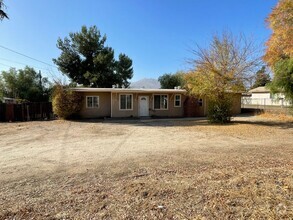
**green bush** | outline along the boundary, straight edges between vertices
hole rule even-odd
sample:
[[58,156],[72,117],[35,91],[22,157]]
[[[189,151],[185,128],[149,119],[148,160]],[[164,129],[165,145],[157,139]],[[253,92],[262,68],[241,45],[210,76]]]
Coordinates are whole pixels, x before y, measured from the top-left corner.
[[220,98],[216,100],[210,100],[208,104],[208,109],[207,116],[208,120],[212,123],[219,123],[223,124],[231,121],[231,116],[232,116],[231,112],[232,106],[232,102],[231,98],[227,97],[223,98]]
[[82,96],[78,93],[71,90],[67,89],[60,85],[58,85],[54,87],[52,102],[53,108],[53,112],[60,118],[64,119],[68,119],[72,118],[81,110],[82,102]]

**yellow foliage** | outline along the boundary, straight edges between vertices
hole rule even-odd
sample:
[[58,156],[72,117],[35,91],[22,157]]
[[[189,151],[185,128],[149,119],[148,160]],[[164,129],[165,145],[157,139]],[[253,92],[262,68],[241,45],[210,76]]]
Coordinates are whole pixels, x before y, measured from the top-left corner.
[[67,119],[71,117],[75,114],[79,112],[81,109],[82,96],[79,93],[72,91],[64,89],[62,85],[57,85],[54,90],[52,102],[53,108],[53,112],[60,118]]
[[293,0],[280,0],[276,7],[272,11],[267,20],[268,23],[273,32],[270,38],[266,43],[267,47],[266,53],[264,59],[271,67],[281,58],[285,56],[293,58]]

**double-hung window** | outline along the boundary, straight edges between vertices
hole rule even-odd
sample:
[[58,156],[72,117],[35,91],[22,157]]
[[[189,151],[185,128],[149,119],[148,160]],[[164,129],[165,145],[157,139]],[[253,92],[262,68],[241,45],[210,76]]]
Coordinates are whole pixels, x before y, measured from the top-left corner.
[[133,98],[131,94],[121,94],[120,96],[120,100],[119,102],[120,106],[120,110],[132,110],[133,100]]
[[174,106],[177,107],[181,107],[181,96],[182,95],[178,94],[174,96]]
[[86,107],[89,108],[98,108],[99,106],[99,96],[87,96],[86,99]]
[[161,110],[167,110],[168,108],[168,95],[154,95],[154,109]]

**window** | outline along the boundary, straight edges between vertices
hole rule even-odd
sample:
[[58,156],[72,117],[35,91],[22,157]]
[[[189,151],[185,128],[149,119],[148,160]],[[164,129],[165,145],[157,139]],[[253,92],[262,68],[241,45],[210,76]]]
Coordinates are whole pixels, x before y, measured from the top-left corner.
[[168,108],[168,96],[166,95],[154,95],[154,109],[163,110],[167,110]]
[[174,106],[177,107],[181,107],[181,95],[175,95],[174,100]]
[[120,95],[120,110],[132,110],[132,95],[128,94],[126,95]]
[[98,108],[99,106],[99,96],[87,96],[86,99],[86,104],[87,108]]

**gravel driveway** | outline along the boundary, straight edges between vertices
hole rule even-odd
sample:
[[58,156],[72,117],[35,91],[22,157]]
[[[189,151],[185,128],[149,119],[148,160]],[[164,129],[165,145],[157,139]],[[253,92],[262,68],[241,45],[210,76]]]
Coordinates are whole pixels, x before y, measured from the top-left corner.
[[[199,215],[204,206],[212,210],[217,209],[206,203],[210,200],[201,200],[194,209],[178,206],[176,213],[174,207],[165,212],[158,212],[152,209],[165,201],[165,205],[173,201],[175,205],[183,199],[185,205],[200,198],[195,197],[199,192],[184,196],[193,183],[200,180],[208,181],[217,176],[219,182],[212,182],[221,185],[234,171],[233,178],[238,178],[249,170],[258,169],[264,166],[267,170],[280,169],[284,172],[283,180],[289,181],[288,176],[292,175],[293,128],[292,123],[279,122],[256,117],[235,117],[233,123],[226,125],[210,125],[205,119],[155,120],[120,120],[92,121],[45,121],[39,122],[5,123],[0,124],[0,186],[0,219],[16,217],[25,218],[77,218],[86,216],[90,218],[126,218],[147,216],[149,218],[175,218],[175,219],[200,217],[215,218],[227,218],[227,213]],[[81,202],[75,201],[73,207],[81,206],[81,210],[68,207],[64,208],[60,198],[70,204],[68,194],[75,192],[75,186],[86,191],[98,186],[100,191],[92,190],[100,195],[87,194]],[[169,186],[171,191],[166,192],[166,198],[154,193],[153,199],[143,203],[135,203],[151,195],[149,191],[145,191],[141,185],[137,186],[137,178],[149,185],[150,191],[161,192],[159,180],[165,181],[165,185],[169,183],[177,183]],[[100,206],[99,210],[91,209],[91,202],[95,201],[99,203],[105,200],[110,202]],[[180,195],[177,200],[169,193],[174,191]],[[290,209],[287,208],[281,217],[288,216]],[[98,199],[107,192],[112,192],[103,199]],[[249,210],[249,204],[247,209],[238,212],[242,215]],[[203,190],[198,182],[196,190]],[[262,216],[273,217],[261,211]],[[288,186],[292,194],[292,181]],[[257,178],[259,169],[252,178]],[[210,183],[209,187],[220,187]],[[70,178],[74,178],[74,182],[68,182]],[[267,210],[265,205],[259,210]],[[250,217],[258,217],[254,212]],[[125,178],[135,179],[129,182]],[[208,185],[202,182],[202,188]],[[140,194],[134,194],[133,188]],[[134,209],[128,209],[131,203]],[[118,200],[128,195],[123,201]],[[37,197],[35,189],[39,189]],[[122,186],[129,186],[125,190]],[[55,198],[56,193],[61,196]],[[216,193],[211,189],[211,193]],[[71,195],[71,199],[76,197]]]

